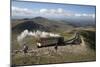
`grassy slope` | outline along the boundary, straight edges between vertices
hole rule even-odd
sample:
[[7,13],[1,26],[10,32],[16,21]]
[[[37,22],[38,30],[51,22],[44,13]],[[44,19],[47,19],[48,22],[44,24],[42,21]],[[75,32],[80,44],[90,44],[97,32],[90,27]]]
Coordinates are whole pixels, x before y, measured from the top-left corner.
[[95,31],[83,30],[84,31],[80,31],[80,33],[84,38],[84,39],[88,46],[89,47],[94,50],[96,50],[96,32]]
[[[39,48],[34,48],[35,46],[35,39],[32,37],[26,37],[24,41],[32,48],[34,49],[32,50],[37,50],[36,52],[31,54],[32,55],[27,55],[25,56],[21,53],[17,54],[14,56],[12,56],[12,60],[13,64],[22,65],[38,64],[42,64],[55,63],[70,62],[86,61],[92,61],[96,59],[95,51],[93,50],[91,50],[94,49],[95,49],[95,38],[94,40],[95,36],[95,31],[90,31],[82,30],[81,32],[80,30],[80,34],[84,37],[84,39],[89,46],[91,48],[93,49],[88,50],[89,51],[84,51],[80,53],[73,52],[76,50],[77,52],[77,47],[80,47],[80,45],[76,46],[63,46],[59,47],[59,49],[57,53],[55,52],[54,47],[45,48],[37,49]],[[70,38],[71,36],[72,38],[73,33],[62,32],[61,35],[65,37],[66,40]],[[44,53],[48,52],[47,53],[47,54]]]

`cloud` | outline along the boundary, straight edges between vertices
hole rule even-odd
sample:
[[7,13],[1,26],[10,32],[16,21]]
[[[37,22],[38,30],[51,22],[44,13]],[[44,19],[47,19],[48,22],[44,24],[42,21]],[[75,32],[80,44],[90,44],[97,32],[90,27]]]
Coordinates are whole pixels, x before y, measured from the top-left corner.
[[50,13],[48,14],[65,14],[65,12],[62,8],[52,9],[48,9],[42,8],[44,9],[40,9],[40,13],[46,14]]
[[73,13],[71,11],[67,11],[61,8],[51,9],[50,9],[43,8],[39,10],[39,13],[44,16],[53,17],[57,17],[55,18],[60,17],[67,17],[72,16]]
[[29,17],[38,16],[49,16],[53,17],[51,16],[55,17],[59,16],[68,17],[88,17],[95,18],[95,14],[91,14],[81,13],[75,13],[71,11],[67,11],[61,8],[51,9],[42,8],[38,10],[33,10],[31,9],[18,7],[12,6],[12,16],[31,16]]
[[75,13],[71,11],[66,11],[63,9],[62,8],[50,9],[42,8],[44,9],[40,9],[39,13],[45,15],[53,16],[51,15],[56,16],[62,16],[60,15],[67,17],[72,17],[70,16],[77,17],[88,17],[95,18],[95,14],[83,13]]
[[33,11],[29,9],[25,8],[15,7],[13,5],[12,10],[12,14],[13,16],[20,15],[24,15],[22,16],[26,15],[25,16],[33,14]]
[[92,18],[95,18],[95,14],[91,14]]
[[48,11],[47,9],[40,9],[40,13],[44,13]]
[[65,11],[61,8],[56,9],[58,10],[58,13],[63,13]]
[[81,13],[75,13],[74,16],[77,17],[90,17],[95,18],[95,14],[91,14]]

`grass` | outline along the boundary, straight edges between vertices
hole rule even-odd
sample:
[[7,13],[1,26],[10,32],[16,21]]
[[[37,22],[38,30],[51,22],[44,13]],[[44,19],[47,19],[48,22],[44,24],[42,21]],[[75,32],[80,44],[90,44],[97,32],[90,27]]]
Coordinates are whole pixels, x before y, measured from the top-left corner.
[[72,38],[74,33],[62,32],[59,34],[64,37],[64,40],[68,40]]
[[95,31],[83,30],[84,31],[80,31],[80,33],[84,38],[85,42],[87,43],[90,48],[96,50],[96,32]]
[[[33,37],[28,36],[24,39],[23,43],[24,42],[31,48],[38,50],[42,51],[40,52],[35,53],[37,54],[32,53],[31,55],[27,55],[25,56],[21,53],[15,54],[17,55],[12,56],[12,64],[19,65],[27,65],[42,64],[46,64],[59,63],[68,62],[72,62],[87,61],[95,61],[96,59],[96,52],[94,51],[95,47],[95,33],[94,31],[90,32],[92,31],[86,31],[82,30],[81,32],[80,30],[80,34],[86,39],[84,39],[91,49],[87,50],[89,51],[84,52],[84,51],[80,53],[69,52],[67,49],[67,45],[64,52],[57,52],[57,53],[53,51],[52,52],[48,51],[51,53],[49,54],[45,54],[43,53],[49,50],[47,48],[43,48],[41,49],[35,48],[35,49],[33,47],[37,46],[36,45],[35,42],[36,44],[36,39]],[[16,38],[17,37],[13,36],[12,44],[12,48],[15,50],[16,49],[20,49],[21,47],[16,40]],[[64,36],[65,40],[67,40],[71,38],[71,36],[72,38],[74,33],[61,32],[61,34],[60,32],[61,36]],[[51,46],[49,49],[52,50]],[[41,55],[38,55],[39,54]]]
[[95,61],[96,57],[95,59],[96,55],[95,57],[95,52],[90,51],[92,52],[90,53],[91,52],[87,53],[83,53],[79,54],[69,53],[60,55],[59,53],[53,53],[50,55],[46,55],[38,56],[34,55],[30,56],[29,55],[25,56],[21,56],[15,55],[17,56],[13,57],[13,62],[12,60],[13,64],[20,65],[29,65],[34,64],[32,65],[37,64],[49,64],[50,62],[50,64],[54,63],[58,63],[69,62],[73,62],[86,61]]

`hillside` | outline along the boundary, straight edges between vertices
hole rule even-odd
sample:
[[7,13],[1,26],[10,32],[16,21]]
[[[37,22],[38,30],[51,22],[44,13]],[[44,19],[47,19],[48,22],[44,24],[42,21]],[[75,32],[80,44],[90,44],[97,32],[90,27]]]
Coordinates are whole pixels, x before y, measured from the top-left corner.
[[[96,57],[96,55],[94,49],[90,47],[92,46],[89,45],[95,45],[91,43],[92,40],[95,44],[94,39],[91,39],[93,36],[93,38],[95,37],[94,33],[95,35],[95,31],[89,31],[89,32],[85,30],[83,31],[82,29],[80,32],[82,42],[79,44],[68,44],[70,45],[66,44],[65,46],[58,46],[58,50],[56,51],[55,52],[54,46],[49,47],[37,48],[35,44],[33,44],[33,39],[35,39],[31,37],[25,38],[25,42],[28,41],[28,43],[27,43],[30,47],[29,53],[25,56],[24,57],[22,53],[18,53],[14,55],[13,56],[13,64],[18,65],[24,65],[28,64],[26,65],[35,64],[33,65],[38,64],[46,64],[51,63],[49,64],[68,62],[75,62],[90,61],[95,61]],[[86,41],[87,40],[89,41]]]
[[[55,63],[72,62],[89,61],[95,61],[96,59],[96,55],[95,48],[96,50],[95,46],[96,48],[95,40],[95,36],[96,32],[94,27],[75,27],[75,26],[68,23],[62,22],[64,21],[61,21],[57,20],[59,21],[51,20],[46,18],[40,17],[37,17],[33,18],[29,18],[31,19],[26,18],[22,19],[18,19],[12,20],[11,25],[12,23],[12,28],[11,26],[12,32],[12,36],[11,43],[12,49],[11,47],[12,51],[11,53],[12,59],[12,64],[15,65],[21,65],[42,64]],[[25,30],[27,29],[28,31],[32,31],[32,32],[36,30],[44,31],[52,33],[59,33],[63,38],[64,36],[64,41],[66,41],[73,38],[74,36],[75,38],[75,34],[77,31],[80,35],[80,38],[82,42],[79,44],[71,44],[73,43],[67,44],[66,42],[66,44],[62,46],[58,46],[58,50],[56,51],[54,48],[54,46],[49,47],[37,48],[37,44],[36,46],[37,40],[36,41],[35,37],[31,36],[27,36],[23,39],[21,43],[20,44],[17,40],[17,37]],[[22,50],[23,45],[24,43],[28,45],[29,47],[28,54],[26,54],[26,56],[21,52],[16,53],[15,51],[17,51],[18,49],[18,51]]]
[[72,29],[74,27],[70,25],[67,25],[67,24],[60,21],[49,20],[49,19],[41,17],[34,17],[36,18],[27,19],[23,19],[17,20],[19,19],[15,20],[12,20],[11,24],[12,22],[12,33],[13,31],[19,33],[17,32],[21,32],[26,29],[33,31],[34,30],[39,30],[46,31],[55,32],[53,31],[58,32]]
[[81,30],[80,33],[84,38],[84,40],[88,46],[90,48],[94,50],[96,50],[96,32],[95,31],[85,30]]

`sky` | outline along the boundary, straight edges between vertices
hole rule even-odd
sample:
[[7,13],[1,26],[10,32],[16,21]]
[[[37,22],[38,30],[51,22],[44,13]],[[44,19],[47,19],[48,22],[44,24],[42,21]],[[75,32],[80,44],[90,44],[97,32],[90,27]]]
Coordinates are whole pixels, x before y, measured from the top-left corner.
[[84,5],[83,7],[83,5],[79,5],[67,4],[63,4],[51,3],[47,3],[33,2],[24,2],[16,1],[12,1],[12,8],[11,6],[12,14],[12,18],[33,18],[39,16],[49,18],[53,18],[64,19],[68,18],[66,19],[70,18],[68,19],[85,19],[86,20],[95,19],[95,6]]

